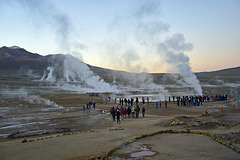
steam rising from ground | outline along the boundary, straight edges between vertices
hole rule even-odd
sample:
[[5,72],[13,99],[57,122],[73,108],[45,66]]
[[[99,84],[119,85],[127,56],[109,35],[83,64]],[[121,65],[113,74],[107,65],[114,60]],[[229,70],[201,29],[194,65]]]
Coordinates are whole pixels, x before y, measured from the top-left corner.
[[55,55],[50,58],[50,67],[48,67],[43,76],[41,79],[41,81],[53,82],[57,82],[57,86],[65,90],[73,90],[81,92],[87,91],[92,92],[117,92],[118,90],[116,86],[115,85],[111,85],[107,83],[102,79],[91,71],[87,65],[78,59],[70,55]]
[[[171,73],[178,73],[182,79],[177,79],[178,85],[185,87],[193,87],[197,95],[202,95],[202,90],[196,75],[192,73],[189,63],[189,58],[184,52],[192,51],[193,45],[186,42],[183,34],[179,33],[173,35],[166,38],[164,35],[170,30],[170,25],[161,21],[161,5],[159,0],[145,0],[143,1],[136,1],[135,7],[131,7],[131,11],[123,12],[113,20],[113,23],[109,26],[111,34],[106,35],[107,42],[105,52],[108,56],[102,56],[104,61],[114,68],[127,69],[132,72],[148,72],[150,68],[163,68]],[[105,82],[98,76],[93,74],[85,64],[78,60],[70,56],[62,56],[62,58],[57,58],[52,55],[52,62],[45,72],[41,80],[49,82],[56,82],[59,88],[82,91],[81,90],[108,92],[117,92],[118,88]],[[84,49],[86,46],[76,41],[77,35],[71,22],[71,19],[65,14],[61,12],[51,3],[45,0],[20,0],[22,1],[14,0],[9,3],[13,2],[28,12],[34,23],[39,23],[34,19],[38,19],[43,25],[50,25],[51,30],[54,30],[56,42],[62,50],[63,52],[72,53],[76,53],[76,50]],[[145,73],[138,76],[128,74],[129,77],[124,77],[124,79],[130,83],[124,86],[139,88],[157,89],[161,94],[168,95],[168,91],[161,85],[154,83],[150,75]],[[175,78],[175,76],[170,77]]]
[[114,80],[112,84],[107,83],[97,75],[92,72],[87,65],[78,59],[70,55],[52,55],[49,59],[50,66],[45,71],[43,77],[42,75],[41,81],[49,82],[55,85],[56,83],[56,87],[60,89],[81,92],[109,92],[113,93],[137,91],[148,93],[154,92],[165,96],[165,97],[169,95],[168,91],[161,85],[158,85],[153,82],[153,78],[149,74],[145,73],[137,74],[133,73],[121,72],[117,72],[113,73]]
[[11,91],[5,91],[4,94],[10,97],[15,98],[17,97],[18,98],[21,100],[28,102],[31,104],[37,104],[47,106],[51,106],[55,108],[56,109],[63,109],[64,107],[60,105],[59,105],[52,101],[48,99],[44,98],[41,97],[37,95],[30,94],[24,89],[22,88],[17,90]]
[[186,51],[190,51],[193,47],[193,45],[189,43],[186,43],[183,34],[176,34],[171,37],[167,38],[164,42],[158,44],[158,54],[162,57],[163,57],[166,62],[168,66],[168,71],[171,73],[178,73],[181,75],[182,81],[178,80],[178,84],[188,87],[189,86],[193,87],[198,95],[202,95],[202,89],[199,81],[194,73],[192,73],[191,68],[189,62],[189,57],[183,53]]
[[122,93],[133,92],[138,92],[148,94],[154,94],[152,93],[158,94],[163,99],[170,95],[169,94],[167,90],[164,86],[154,83],[153,77],[152,77],[147,73],[137,73],[139,74],[133,73],[121,72],[116,72],[114,75],[114,82],[122,91]]
[[[202,89],[196,76],[191,70],[189,62],[189,57],[184,53],[192,50],[194,45],[186,42],[183,34],[179,33],[173,35],[168,37],[164,38],[164,34],[169,30],[170,27],[171,26],[161,21],[160,16],[161,11],[160,7],[160,2],[155,0],[147,1],[142,1],[135,6],[136,10],[133,10],[130,15],[129,12],[114,19],[111,29],[112,34],[117,41],[113,42],[111,37],[111,41],[107,42],[110,46],[107,52],[113,53],[113,57],[103,57],[109,59],[109,61],[114,62],[120,66],[124,66],[130,70],[137,72],[142,72],[148,70],[143,66],[149,66],[157,68],[165,68],[168,72],[173,73],[179,74],[181,79],[176,79],[178,85],[185,87],[191,87],[195,90],[195,94],[202,95]],[[149,88],[154,88],[155,84],[151,82],[152,86]],[[145,63],[151,61],[151,64]],[[147,73],[144,77],[148,77]],[[174,74],[171,78],[175,78]],[[146,52],[143,54],[139,52]],[[121,43],[120,45],[119,40]]]

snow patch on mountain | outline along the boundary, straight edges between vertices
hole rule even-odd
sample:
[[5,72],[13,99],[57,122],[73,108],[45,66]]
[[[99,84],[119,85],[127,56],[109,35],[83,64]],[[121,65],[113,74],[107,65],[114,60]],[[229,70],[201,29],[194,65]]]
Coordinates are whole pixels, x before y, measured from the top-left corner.
[[19,47],[19,46],[12,46],[7,48],[14,49],[24,49]]

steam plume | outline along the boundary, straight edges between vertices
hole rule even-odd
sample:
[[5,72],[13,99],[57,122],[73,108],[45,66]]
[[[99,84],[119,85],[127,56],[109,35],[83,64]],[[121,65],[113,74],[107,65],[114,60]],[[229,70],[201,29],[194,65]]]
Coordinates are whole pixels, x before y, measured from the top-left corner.
[[[178,33],[173,35],[166,38],[163,36],[169,29],[171,26],[161,21],[160,17],[161,9],[160,2],[156,0],[151,0],[149,1],[145,1],[139,5],[140,4],[136,4],[136,9],[132,15],[126,15],[125,17],[121,18],[118,17],[114,22],[116,28],[112,29],[116,32],[120,34],[124,34],[126,32],[126,28],[130,32],[127,32],[125,37],[124,46],[133,46],[137,49],[131,49],[135,51],[134,54],[137,58],[131,59],[131,63],[137,66],[149,65],[145,64],[144,60],[152,56],[152,61],[156,63],[153,59],[157,59],[160,67],[166,66],[168,72],[172,73],[176,73],[180,74],[181,80],[178,79],[178,85],[185,87],[192,87],[197,95],[202,95],[202,90],[196,75],[192,73],[191,68],[189,63],[190,59],[184,52],[191,51],[194,46],[190,43],[186,43],[183,33]],[[123,56],[124,50],[119,43],[118,46],[117,51],[121,51],[119,55]],[[121,64],[123,64],[127,61],[124,59],[120,59]],[[145,51],[144,55],[138,52],[139,51]],[[138,67],[138,72],[144,68]],[[122,33],[120,28],[125,28],[125,29]],[[128,66],[128,69],[134,67],[132,66]],[[173,79],[176,76],[172,76]],[[119,29],[118,26],[121,26]]]
[[[24,13],[25,11],[30,18],[29,18],[32,22],[36,29],[40,29],[39,25],[40,26],[49,26],[50,28],[53,32],[55,36],[55,39],[59,48],[61,48],[62,52],[66,52],[74,54],[81,49],[83,49],[87,47],[83,43],[79,43],[76,39],[78,34],[74,31],[74,27],[72,24],[70,17],[57,9],[54,4],[49,1],[45,0],[9,0],[9,5],[16,4],[23,9]],[[81,53],[77,52],[77,55]]]
[[113,86],[105,82],[98,76],[93,73],[86,64],[74,57],[70,55],[55,55],[51,57],[50,61],[51,67],[49,67],[41,79],[43,81],[54,82],[58,82],[58,87],[61,87],[62,89],[66,89],[70,90],[75,89],[75,91],[90,91],[97,92],[95,91],[102,92],[117,92],[118,90],[116,86],[114,84]]
[[50,106],[54,107],[56,109],[63,109],[64,107],[60,105],[59,105],[52,101],[48,99],[40,97],[41,96],[30,94],[23,88],[22,88],[14,91],[8,92],[10,91],[6,91],[5,94],[11,97],[18,97],[20,99],[30,103],[31,104],[36,104]]
[[189,64],[189,57],[183,53],[186,51],[188,51],[192,50],[193,46],[192,44],[188,43],[186,43],[183,34],[176,34],[171,37],[167,38],[164,42],[158,44],[158,54],[162,57],[163,57],[166,62],[168,66],[168,71],[171,73],[179,73],[181,76],[183,80],[182,84],[186,83],[185,84],[185,86],[189,86],[193,87],[198,95],[202,95],[202,90],[199,81],[194,73],[192,73],[191,68]]

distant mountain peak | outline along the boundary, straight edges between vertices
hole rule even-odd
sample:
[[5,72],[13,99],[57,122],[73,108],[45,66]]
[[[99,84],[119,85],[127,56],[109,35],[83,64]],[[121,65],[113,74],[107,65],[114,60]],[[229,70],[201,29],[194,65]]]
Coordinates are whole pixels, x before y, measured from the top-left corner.
[[38,54],[32,53],[25,50],[25,49],[18,46],[15,46],[9,47],[4,46],[0,48],[0,60],[12,60],[17,61],[15,60],[26,61],[34,61],[38,60],[45,59],[45,57]]
[[24,49],[18,46],[12,46],[7,48],[14,49]]

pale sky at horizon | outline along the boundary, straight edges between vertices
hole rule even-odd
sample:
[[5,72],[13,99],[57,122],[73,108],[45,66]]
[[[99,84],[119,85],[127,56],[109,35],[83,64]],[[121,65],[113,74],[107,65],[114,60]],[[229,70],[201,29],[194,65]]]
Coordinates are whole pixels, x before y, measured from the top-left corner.
[[139,72],[145,71],[150,72],[166,72],[165,59],[162,54],[157,54],[159,45],[175,35],[183,42],[187,44],[191,43],[193,47],[182,49],[182,52],[190,58],[189,62],[193,72],[209,71],[240,66],[240,0],[162,0],[71,0],[0,0],[0,47],[17,45],[31,52],[43,55],[63,53],[68,53],[83,59],[83,61],[91,65],[112,69]]

